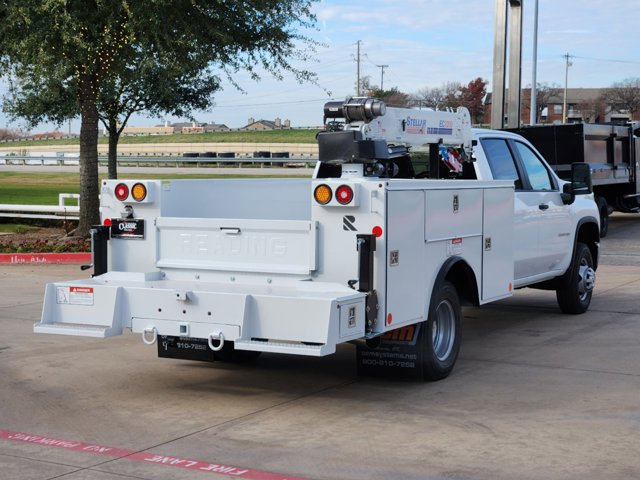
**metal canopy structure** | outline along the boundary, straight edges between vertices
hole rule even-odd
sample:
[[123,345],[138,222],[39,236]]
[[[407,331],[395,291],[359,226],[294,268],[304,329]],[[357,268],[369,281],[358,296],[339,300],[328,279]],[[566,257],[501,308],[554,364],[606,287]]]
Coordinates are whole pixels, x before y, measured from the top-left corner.
[[505,127],[505,96],[507,92],[505,88],[507,68],[507,36],[509,36],[508,91],[507,113],[506,126],[512,128],[518,127],[520,120],[521,74],[522,40],[522,6],[523,0],[496,0],[496,6],[495,10],[496,18],[494,44],[494,59],[491,128],[501,129]]

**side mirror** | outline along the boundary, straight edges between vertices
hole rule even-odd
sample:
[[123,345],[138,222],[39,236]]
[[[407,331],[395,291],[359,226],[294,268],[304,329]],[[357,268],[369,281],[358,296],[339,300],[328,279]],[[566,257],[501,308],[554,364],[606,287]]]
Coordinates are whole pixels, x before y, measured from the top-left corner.
[[592,193],[593,191],[591,176],[591,169],[589,163],[580,162],[572,163],[571,176],[571,182],[563,185],[562,199],[565,204],[573,204],[576,195],[584,195]]

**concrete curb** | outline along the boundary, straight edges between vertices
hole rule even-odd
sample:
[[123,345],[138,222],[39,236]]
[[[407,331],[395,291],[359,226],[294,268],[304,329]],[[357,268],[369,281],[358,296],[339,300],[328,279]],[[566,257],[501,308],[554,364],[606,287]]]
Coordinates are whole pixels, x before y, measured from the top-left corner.
[[91,253],[85,252],[79,253],[16,253],[0,254],[0,264],[87,264],[91,263]]

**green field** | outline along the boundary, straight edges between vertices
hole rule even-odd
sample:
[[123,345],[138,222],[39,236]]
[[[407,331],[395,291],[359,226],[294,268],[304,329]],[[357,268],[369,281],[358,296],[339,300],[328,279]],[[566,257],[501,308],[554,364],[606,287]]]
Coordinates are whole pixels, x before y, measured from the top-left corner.
[[[42,173],[0,172],[0,204],[45,205],[57,205],[59,193],[79,193],[79,173]],[[200,174],[136,174],[120,174],[119,179],[173,179],[177,178],[184,179],[225,178],[260,178],[256,175]],[[300,178],[298,175],[290,177]],[[107,177],[101,176],[101,180]],[[70,205],[74,203],[67,201]],[[279,176],[284,178],[289,176]]]
[[[319,130],[292,129],[288,130],[248,131],[236,131],[190,134],[156,135],[124,136],[120,138],[119,144],[177,143],[298,143],[309,144],[316,143],[316,135]],[[76,145],[80,143],[78,138],[70,139],[42,140],[28,140],[13,142],[0,142],[0,147],[13,147],[70,145]],[[108,144],[108,137],[99,137],[99,144]]]

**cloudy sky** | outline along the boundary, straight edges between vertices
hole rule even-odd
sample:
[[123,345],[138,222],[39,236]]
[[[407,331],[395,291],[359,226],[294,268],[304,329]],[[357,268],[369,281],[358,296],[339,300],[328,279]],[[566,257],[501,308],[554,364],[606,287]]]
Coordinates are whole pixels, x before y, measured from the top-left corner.
[[[495,13],[495,0],[322,0],[314,4],[318,30],[303,32],[323,44],[316,53],[316,61],[303,66],[317,73],[318,85],[298,84],[292,77],[278,83],[267,75],[258,83],[241,74],[235,78],[243,89],[243,94],[227,83],[216,97],[216,107],[196,115],[197,121],[223,123],[233,128],[243,127],[251,116],[256,119],[289,119],[293,127],[314,126],[322,123],[322,105],[329,99],[341,99],[354,93],[356,74],[356,44],[360,40],[361,76],[370,76],[372,85],[381,85],[381,65],[389,65],[384,70],[384,89],[395,87],[404,92],[413,93],[424,87],[438,87],[449,81],[466,83],[478,77],[488,80],[491,90]],[[627,78],[640,77],[640,0],[539,0],[538,63],[537,82],[564,86],[566,61],[564,55],[571,54],[568,82],[569,87],[606,87]],[[523,86],[531,85],[532,76],[533,16],[535,0],[523,0],[524,19],[522,80]],[[130,120],[130,125],[151,125],[159,123],[162,119],[139,116]],[[0,128],[9,124],[0,113]],[[35,130],[41,131],[50,127],[44,125]],[[77,122],[73,122],[72,129],[77,132]]]

